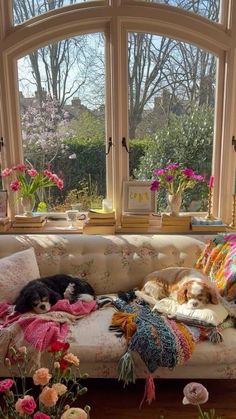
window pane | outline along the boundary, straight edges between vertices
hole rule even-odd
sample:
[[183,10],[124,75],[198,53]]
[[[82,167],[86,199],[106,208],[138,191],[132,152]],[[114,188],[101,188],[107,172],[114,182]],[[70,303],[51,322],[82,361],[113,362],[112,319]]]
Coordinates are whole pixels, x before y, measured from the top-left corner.
[[181,8],[185,10],[190,11],[216,22],[220,21],[219,20],[220,2],[222,0],[167,0],[142,0],[140,1],[155,3],[164,4]]
[[[25,1],[19,0],[13,0],[13,19],[15,25],[23,22],[31,18],[42,14],[51,10],[57,9],[66,6],[81,3],[90,2],[91,0],[30,0]],[[98,0],[93,0],[91,1],[100,1]]]
[[[163,168],[170,162],[176,162],[195,171],[208,179],[211,173],[214,114],[215,82],[216,72],[216,58],[208,52],[190,44],[166,37],[142,33],[129,33],[128,42],[129,131],[130,144],[130,178],[145,179],[153,179],[153,169],[158,168]],[[207,210],[207,188],[206,183],[198,182],[194,188],[189,188],[183,193],[182,211],[196,211]],[[166,188],[160,187],[158,193],[158,208],[161,212],[166,209]]]
[[62,40],[33,51],[28,55],[18,60],[18,74],[20,98],[22,137],[25,163],[38,169],[46,168],[63,177],[64,187],[61,191],[56,187],[46,188],[38,194],[37,201],[45,201],[51,210],[60,210],[69,209],[72,204],[80,203],[83,210],[93,206],[100,206],[102,199],[106,194],[105,175],[105,140],[104,67],[104,37],[102,33],[93,33]]

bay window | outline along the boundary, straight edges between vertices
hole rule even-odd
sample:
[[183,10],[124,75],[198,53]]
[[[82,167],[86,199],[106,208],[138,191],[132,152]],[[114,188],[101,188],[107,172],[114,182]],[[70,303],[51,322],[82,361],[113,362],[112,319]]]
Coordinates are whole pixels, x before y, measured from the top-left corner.
[[[236,15],[236,6],[234,2],[216,0],[191,2],[187,1],[147,1],[135,0],[79,1],[55,0],[40,1],[0,0],[1,38],[0,63],[2,70],[0,76],[0,133],[4,143],[1,154],[1,164],[3,168],[26,161],[30,166],[51,168],[63,176],[65,185],[62,191],[49,190],[46,195],[37,198],[47,202],[48,208],[58,211],[68,209],[75,200],[81,203],[83,209],[100,206],[104,197],[111,199],[118,217],[122,210],[122,182],[130,179],[151,180],[153,168],[172,162],[177,162],[190,166],[208,179],[211,174],[215,177],[214,200],[214,214],[230,222],[231,214],[232,190],[234,182],[235,159],[231,139],[235,132],[235,32],[229,30]],[[196,190],[186,195],[183,210],[188,211],[206,210],[206,190]],[[165,197],[160,194],[158,209],[165,210]],[[10,193],[11,210],[14,215],[16,203]]]

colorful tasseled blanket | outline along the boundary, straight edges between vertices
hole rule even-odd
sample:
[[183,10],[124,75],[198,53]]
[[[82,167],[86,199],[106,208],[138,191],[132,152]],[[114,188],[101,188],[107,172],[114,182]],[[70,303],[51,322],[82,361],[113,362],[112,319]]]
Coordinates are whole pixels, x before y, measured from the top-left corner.
[[[197,342],[206,339],[211,339],[212,334],[218,330],[212,326],[207,328],[198,326],[190,326],[161,315],[156,312],[152,312],[150,307],[144,303],[133,302],[128,304],[120,299],[116,299],[113,303],[118,310],[113,316],[111,330],[123,333],[126,338],[128,351],[137,351],[147,367],[150,373],[154,372],[158,367],[166,367],[171,368],[184,363],[190,358]],[[127,382],[123,364],[120,369],[121,375],[120,379],[124,379],[127,384]],[[127,362],[127,354],[125,359]]]
[[236,300],[236,234],[229,234],[225,235],[217,235],[214,239],[209,241],[206,245],[195,266],[196,268],[201,270],[207,274],[212,282],[214,282],[219,289],[222,295],[229,301]]

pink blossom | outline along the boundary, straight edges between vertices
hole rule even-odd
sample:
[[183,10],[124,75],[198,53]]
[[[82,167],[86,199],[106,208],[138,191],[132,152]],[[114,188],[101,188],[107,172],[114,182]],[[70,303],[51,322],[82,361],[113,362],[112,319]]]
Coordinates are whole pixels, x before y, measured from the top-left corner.
[[36,412],[38,413],[34,414],[33,419],[50,419],[50,417],[44,413],[40,412]]
[[179,165],[177,164],[179,163],[170,163],[164,167],[166,168],[164,169],[171,170],[176,169]]
[[37,170],[33,169],[27,169],[27,174],[32,177],[33,177],[37,176],[38,172]]
[[20,188],[20,182],[17,180],[13,181],[10,183],[10,189],[13,191],[18,191]]
[[160,182],[156,180],[155,180],[151,181],[150,191],[151,190],[152,191],[156,191],[159,187]]
[[183,392],[184,393],[183,404],[188,404],[197,405],[206,403],[209,397],[209,394],[207,390],[202,384],[194,382],[191,382],[184,387]]
[[195,174],[193,170],[189,168],[185,167],[186,168],[181,169],[181,172],[185,175],[190,178],[194,178],[193,177]]
[[56,174],[52,174],[50,177],[50,179],[53,183],[57,184],[57,183],[59,179],[57,175]]
[[29,395],[27,395],[22,398],[19,398],[16,403],[15,406],[17,412],[21,414],[32,414],[36,407],[36,405],[35,401],[33,397]]
[[12,379],[5,379],[1,381],[0,382],[0,392],[5,392],[7,390],[11,388],[14,382]]
[[50,178],[52,176],[52,172],[47,169],[45,169],[44,171],[43,169],[43,174],[48,177]]
[[165,180],[169,182],[173,180],[173,176],[171,175],[165,175]]
[[164,169],[162,169],[156,168],[158,169],[154,169],[153,173],[157,176],[164,174]]
[[5,169],[1,171],[1,175],[2,177],[6,177],[10,175],[12,173],[12,169],[6,168]]
[[58,189],[63,189],[64,183],[63,185],[63,180],[62,179],[58,179],[57,184]]
[[201,182],[202,181],[204,181],[204,177],[201,175],[194,174],[193,176],[193,180],[194,179]]
[[24,171],[26,170],[26,166],[23,164],[19,164],[12,167],[13,170]]

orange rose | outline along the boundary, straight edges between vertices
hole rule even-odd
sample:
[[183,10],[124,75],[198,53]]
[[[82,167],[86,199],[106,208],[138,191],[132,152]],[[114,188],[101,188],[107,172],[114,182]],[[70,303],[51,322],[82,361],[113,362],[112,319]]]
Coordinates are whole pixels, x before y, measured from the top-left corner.
[[49,370],[46,368],[40,368],[35,372],[33,376],[33,380],[35,385],[44,385],[48,384],[48,383],[52,376],[53,375],[49,374]]
[[58,395],[59,396],[60,396],[66,393],[67,389],[67,388],[64,384],[60,383],[56,383],[52,385],[52,389],[53,387],[56,391]]
[[62,358],[66,361],[71,364],[78,366],[80,361],[79,360],[77,356],[76,356],[72,353],[68,353]]
[[51,388],[47,386],[45,387],[44,387],[39,397],[40,402],[41,402],[47,407],[51,407],[55,405],[57,403],[58,397],[57,390],[56,392],[55,388]]

